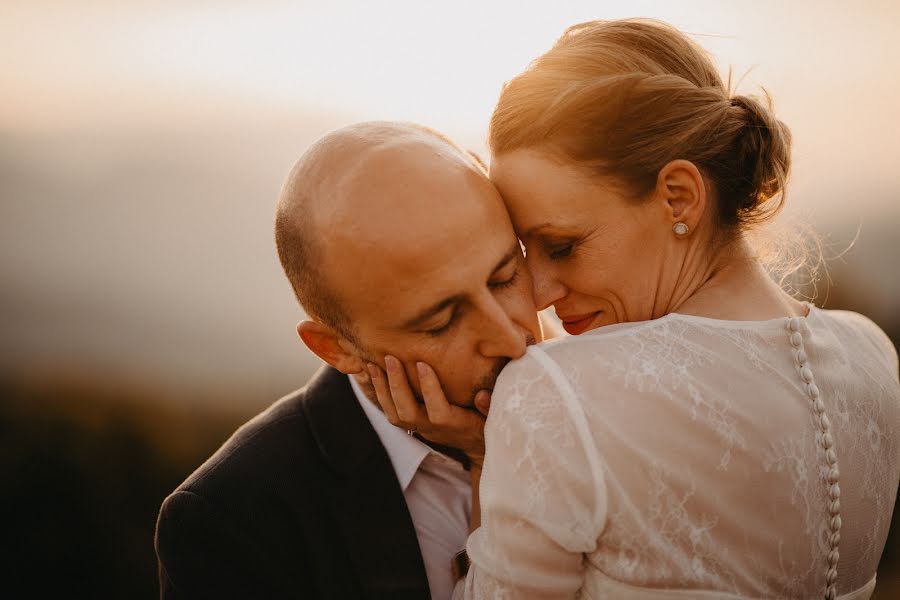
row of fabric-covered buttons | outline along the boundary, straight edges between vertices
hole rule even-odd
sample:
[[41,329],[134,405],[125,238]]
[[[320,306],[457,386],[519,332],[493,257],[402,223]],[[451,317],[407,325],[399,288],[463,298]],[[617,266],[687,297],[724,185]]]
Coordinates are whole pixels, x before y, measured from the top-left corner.
[[800,318],[795,317],[788,320],[790,340],[800,375],[811,402],[817,424],[820,430],[819,438],[825,457],[824,477],[827,487],[829,521],[828,526],[828,536],[829,552],[827,557],[826,586],[824,597],[828,600],[833,600],[837,597],[836,588],[841,523],[839,473],[837,458],[831,426],[819,389],[815,383],[813,373],[808,364],[808,359],[804,347]]

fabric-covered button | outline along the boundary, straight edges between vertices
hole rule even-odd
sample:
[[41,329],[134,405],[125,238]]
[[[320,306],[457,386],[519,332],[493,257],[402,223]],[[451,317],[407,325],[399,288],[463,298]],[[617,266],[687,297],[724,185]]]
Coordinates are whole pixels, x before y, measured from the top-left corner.
[[809,383],[807,387],[807,392],[812,399],[818,399],[820,395],[820,391],[818,387],[817,387],[815,383]]
[[838,483],[833,483],[829,489],[829,497],[833,500],[839,500],[841,492],[840,487]]
[[811,369],[807,366],[802,366],[800,372],[801,376],[805,383],[809,384],[813,382],[813,374]]
[[842,524],[841,518],[838,514],[837,516],[832,517],[830,522],[831,530],[834,531],[840,531]]

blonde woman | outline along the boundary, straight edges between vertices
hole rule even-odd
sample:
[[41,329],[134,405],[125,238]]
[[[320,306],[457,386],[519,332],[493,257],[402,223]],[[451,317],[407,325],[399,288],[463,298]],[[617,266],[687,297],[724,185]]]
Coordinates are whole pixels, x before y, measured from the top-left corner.
[[[869,598],[889,527],[900,471],[900,388],[896,350],[882,331],[864,316],[800,303],[772,283],[745,235],[780,209],[791,160],[789,131],[765,102],[729,93],[705,52],[677,30],[657,22],[627,20],[578,24],[504,88],[490,123],[491,178],[501,193],[526,252],[538,308],[553,306],[571,336],[535,346],[505,369],[497,381],[485,430],[486,455],[480,480],[481,513],[466,547],[472,564],[456,595],[468,598]],[[380,400],[399,426],[431,433],[441,427],[410,399],[396,373],[380,374],[375,381]],[[433,418],[444,401],[432,371],[422,367],[421,386]]]

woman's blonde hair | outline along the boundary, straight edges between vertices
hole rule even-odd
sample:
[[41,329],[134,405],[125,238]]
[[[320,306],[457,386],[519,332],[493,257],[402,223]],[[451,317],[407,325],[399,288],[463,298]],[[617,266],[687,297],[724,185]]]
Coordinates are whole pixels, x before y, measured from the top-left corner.
[[659,21],[631,19],[611,21],[591,21],[570,27],[550,50],[532,62],[528,68],[505,85],[490,121],[489,145],[494,156],[518,149],[537,149],[587,168],[593,173],[623,181],[637,197],[643,197],[654,188],[659,170],[675,158],[694,162],[716,192],[719,223],[724,226],[746,226],[764,221],[781,209],[791,162],[789,129],[773,115],[770,97],[732,96],[706,52],[678,30]]

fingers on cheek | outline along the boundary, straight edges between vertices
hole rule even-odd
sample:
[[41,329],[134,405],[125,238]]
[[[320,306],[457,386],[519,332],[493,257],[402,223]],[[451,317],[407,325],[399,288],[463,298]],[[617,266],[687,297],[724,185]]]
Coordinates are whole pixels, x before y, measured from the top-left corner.
[[383,411],[390,422],[396,426],[398,423],[398,416],[394,407],[384,374],[378,366],[370,363],[368,366],[371,380],[376,393],[376,398]]
[[445,395],[434,371],[430,366],[419,361],[416,366],[421,385],[422,393],[430,420],[437,425],[446,422],[448,416],[449,408]]
[[440,387],[437,381],[434,371],[426,364],[422,362],[417,362],[416,365],[418,375],[423,395],[434,396],[440,392]]
[[383,375],[380,370],[376,365],[369,363],[368,368],[371,381],[379,403],[383,403],[385,394],[386,387]]
[[398,422],[392,424],[398,425],[402,425],[400,424],[407,422],[407,417],[404,411],[399,404],[395,408],[397,420]]
[[395,379],[396,375],[401,371],[401,366],[398,360],[394,357],[390,355],[385,355],[384,359],[385,365],[385,369],[387,373],[388,381],[391,382]]

